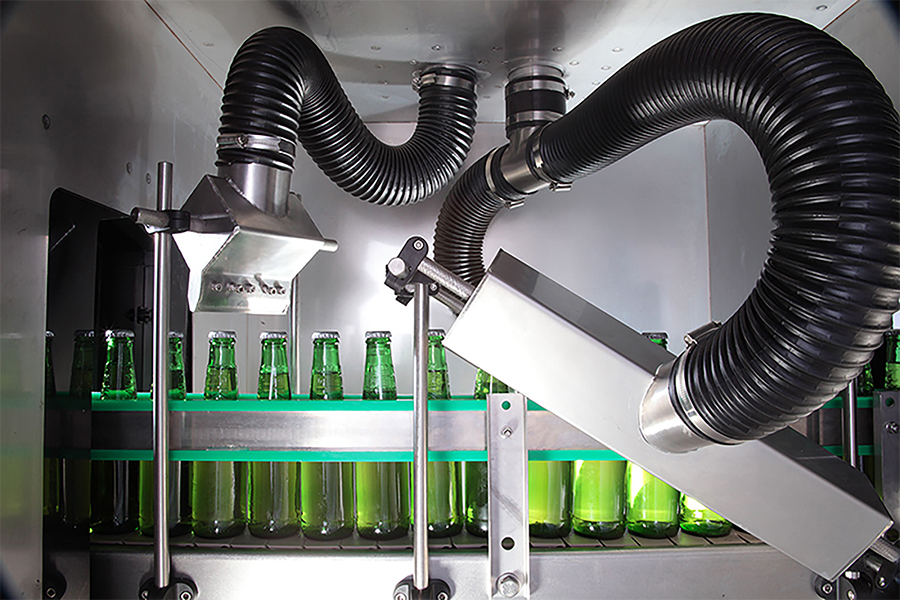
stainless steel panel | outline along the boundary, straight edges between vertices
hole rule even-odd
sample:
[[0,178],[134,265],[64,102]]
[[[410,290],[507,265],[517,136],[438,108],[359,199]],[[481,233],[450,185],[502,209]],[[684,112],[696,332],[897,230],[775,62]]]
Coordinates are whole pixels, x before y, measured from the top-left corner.
[[574,105],[633,58],[663,38],[701,20],[739,11],[761,11],[787,14],[822,28],[854,4],[853,0],[835,0],[824,3],[819,0],[718,0],[714,2],[694,2],[687,0],[650,0],[573,2],[493,0],[485,3],[454,0],[411,2],[399,0],[359,2],[251,2],[186,3],[175,0],[152,0],[151,5],[172,26],[182,41],[222,86],[231,60],[240,43],[257,30],[268,25],[290,25],[312,36],[327,56],[357,110],[369,121],[414,121],[417,95],[410,89],[411,73],[425,63],[462,61],[477,67],[483,76],[479,87],[479,120],[500,123],[505,120],[503,85],[508,72],[528,59],[552,63],[565,70],[567,85],[575,92]]
[[[768,546],[743,544],[696,547],[652,549],[629,548],[534,550],[530,553],[533,576],[532,595],[533,600],[666,599],[722,598],[747,599],[817,599],[812,586],[813,575],[806,569]],[[395,585],[410,573],[411,559],[409,551],[380,552],[364,548],[333,551],[285,550],[274,546],[267,549],[175,548],[173,552],[173,570],[190,575],[197,584],[201,597],[222,600],[294,597],[301,588],[303,593],[316,597],[365,598],[390,598]],[[149,547],[95,546],[91,566],[105,577],[94,583],[95,599],[136,597],[137,587],[149,561]],[[431,563],[432,575],[450,583],[454,599],[473,600],[488,598],[484,585],[489,569],[485,552],[434,551]]]
[[708,446],[687,454],[670,454],[659,451],[641,438],[638,409],[657,369],[670,355],[613,318],[507,254],[501,252],[445,339],[446,346],[657,476],[830,580],[843,571],[890,526],[891,521],[866,476],[789,428],[764,439],[735,446]]
[[[380,411],[266,411],[262,412],[186,411],[169,412],[171,450],[201,450],[211,448],[250,448],[260,450],[412,451],[413,415],[408,411]],[[149,412],[125,411],[93,411],[92,447],[96,449],[146,450],[152,448],[151,416]],[[485,413],[472,411],[441,411],[429,410],[429,451],[485,451]],[[529,450],[606,450],[605,446],[548,411],[530,411],[527,420],[527,446]],[[78,415],[56,411],[55,425],[47,434],[65,431]],[[56,449],[74,447],[58,442],[49,444]]]
[[[211,168],[221,90],[144,2],[3,2],[0,44],[0,132],[0,291],[0,555],[9,577],[3,581],[26,597],[41,597],[41,467],[43,448],[42,404],[48,216],[49,197],[60,187],[125,212],[136,206],[155,206],[155,163],[166,158],[179,168],[174,183],[176,197],[183,198],[205,171]],[[80,587],[73,585],[67,597],[78,597]],[[64,390],[67,379],[58,375],[59,388]]]
[[488,409],[487,430],[488,452],[488,506],[489,516],[488,539],[488,555],[490,567],[487,589],[492,598],[530,598],[531,576],[529,544],[528,471],[526,436],[526,424],[527,420],[526,399],[520,394],[490,394],[487,399]]

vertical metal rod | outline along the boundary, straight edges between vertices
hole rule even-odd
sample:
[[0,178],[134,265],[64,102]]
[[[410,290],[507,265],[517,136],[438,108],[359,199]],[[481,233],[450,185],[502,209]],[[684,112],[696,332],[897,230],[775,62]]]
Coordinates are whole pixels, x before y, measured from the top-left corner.
[[[168,352],[171,233],[161,232],[153,235],[154,261],[153,294],[153,398],[154,450],[153,458],[154,486],[154,568],[156,588],[164,589],[169,585],[170,573],[170,561],[168,533],[168,409],[167,401],[169,384],[168,377]],[[161,161],[158,165],[157,206],[159,211],[172,209],[173,185],[173,164]]]
[[858,452],[857,429],[857,392],[855,379],[849,383],[844,395],[843,410],[843,450],[844,460],[848,462],[853,468],[860,468],[860,464]]
[[300,344],[301,333],[300,329],[301,325],[300,316],[300,275],[298,274],[293,280],[291,288],[291,300],[289,316],[290,345],[289,347],[290,357],[291,381],[294,395],[302,393],[300,381],[302,372]]
[[415,588],[421,590],[429,586],[427,529],[427,438],[428,425],[427,404],[427,360],[429,317],[429,298],[427,285],[418,282],[415,286],[414,305],[414,362],[413,385],[414,413],[414,513],[414,560],[413,583]]

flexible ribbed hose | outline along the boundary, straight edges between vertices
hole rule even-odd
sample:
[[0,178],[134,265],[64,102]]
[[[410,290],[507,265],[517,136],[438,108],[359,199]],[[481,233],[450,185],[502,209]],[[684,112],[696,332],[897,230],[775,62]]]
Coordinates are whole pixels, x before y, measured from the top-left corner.
[[[417,126],[410,139],[399,146],[386,145],[373,136],[352,107],[324,55],[306,35],[290,28],[272,27],[255,33],[238,50],[228,73],[222,107],[220,134],[257,134],[277,137],[293,145],[299,141],[319,167],[340,187],[351,194],[374,204],[403,205],[427,198],[449,182],[462,165],[470,148],[475,126],[476,100],[474,89],[475,73],[469,68],[440,66],[424,71],[447,78],[421,87]],[[280,169],[292,170],[293,160],[278,152],[252,148],[219,148],[217,165],[245,162],[260,163]],[[470,85],[459,86],[445,83],[455,78]]]
[[[900,295],[900,149],[897,113],[877,80],[855,55],[830,36],[803,22],[770,14],[736,14],[705,21],[667,38],[630,62],[566,116],[547,126],[541,133],[540,146],[545,172],[554,180],[569,181],[594,173],[656,138],[686,125],[710,119],[730,119],[748,133],[762,156],[772,192],[776,226],[769,255],[753,294],[724,326],[685,356],[688,395],[706,423],[734,441],[760,438],[812,412],[842,390],[871,357],[898,306]],[[448,267],[479,261],[487,221],[459,197],[464,193],[452,192],[439,217],[435,239],[435,260]],[[470,211],[480,223],[478,231],[454,231],[451,224],[468,220]],[[482,264],[468,269],[470,274],[484,273]]]

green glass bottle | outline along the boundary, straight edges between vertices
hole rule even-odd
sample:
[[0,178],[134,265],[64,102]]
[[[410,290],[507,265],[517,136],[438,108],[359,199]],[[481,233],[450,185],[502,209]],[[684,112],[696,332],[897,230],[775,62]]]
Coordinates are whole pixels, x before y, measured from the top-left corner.
[[[468,532],[479,537],[487,537],[489,520],[488,498],[489,494],[488,481],[488,467],[486,462],[480,461],[467,461],[462,464],[463,476],[465,515],[465,527]],[[476,375],[473,394],[475,400],[486,400],[488,394],[497,393],[509,393],[510,389],[507,385],[479,368]]]
[[[253,536],[264,538],[281,538],[299,535],[300,524],[299,462],[270,462],[258,461],[250,463],[250,479],[248,529]],[[290,400],[290,386],[287,350],[287,334],[283,332],[264,332],[260,334],[261,356],[257,393],[258,400]]]
[[[460,487],[460,463],[444,461],[427,463],[427,506],[429,535],[436,538],[453,536],[461,532],[463,527]],[[429,400],[447,400],[451,398],[449,377],[443,340],[445,336],[444,329],[431,329],[428,333],[429,338],[427,383]]]
[[[92,465],[91,521],[93,533],[114,534],[134,531],[137,527],[139,466],[138,461],[95,461]],[[106,358],[101,389],[100,401],[117,400],[137,400],[133,352],[133,332],[128,329],[106,330]]]
[[[304,535],[315,540],[334,540],[347,537],[352,534],[354,523],[353,498],[353,463],[327,462],[304,462],[300,464],[301,528]],[[343,389],[339,355],[339,332],[330,331],[313,333],[313,354],[309,395],[311,400],[343,400]]]
[[553,538],[568,535],[571,530],[571,463],[567,461],[529,461],[528,468],[529,529],[531,536],[542,538]]
[[858,396],[873,396],[875,390],[873,369],[871,361],[864,366],[863,371],[857,376],[857,392]]
[[[91,461],[87,458],[63,458],[62,463],[62,472],[60,477],[61,489],[60,497],[61,503],[60,510],[64,526],[69,532],[80,535],[88,532],[90,527],[91,477]],[[93,330],[77,330],[74,335],[74,346],[69,388],[69,397],[86,405],[90,403],[92,395],[94,367],[94,349],[95,335]]]
[[[190,462],[170,461],[168,475],[169,482],[168,493],[168,521],[170,537],[187,534],[191,529],[191,519],[189,487],[183,485],[183,481],[189,480],[188,474]],[[154,494],[155,478],[152,461],[141,461],[139,483],[139,518],[138,528],[143,535],[154,536]],[[186,392],[183,355],[183,341],[184,335],[180,332],[170,331],[168,337],[168,359],[169,381],[168,400],[186,400]]]
[[[356,523],[358,534],[364,538],[376,540],[396,539],[407,535],[410,525],[409,502],[409,465],[404,462],[360,462],[355,465]],[[371,331],[366,333],[366,352],[362,395],[364,400],[393,401],[397,399],[396,384],[390,344],[391,333],[386,331]]]
[[[225,538],[240,534],[244,528],[244,518],[241,511],[241,463],[230,461],[194,461],[192,465],[191,496],[192,528],[195,535],[206,538]],[[209,355],[204,388],[204,399],[209,400],[235,400],[238,396],[238,383],[235,359],[235,333],[231,331],[211,331],[209,335]]]
[[[61,523],[61,485],[60,480],[62,467],[60,458],[45,455],[43,462],[43,518],[45,527],[53,529]],[[57,395],[52,356],[52,342],[54,338],[54,333],[48,330],[45,334],[45,382],[44,398],[45,404]]]
[[580,461],[574,461],[572,475],[573,489],[572,528],[578,535],[598,539],[613,539],[623,536],[625,529],[625,482],[626,460],[600,461]]
[[[626,471],[627,502],[626,507],[626,527],[631,532],[648,538],[661,538],[676,535],[678,528],[678,513],[680,493],[673,488],[636,465],[629,462]],[[655,343],[667,348],[668,335],[662,331],[642,334]]]
[[680,515],[679,519],[680,527],[684,532],[706,537],[715,537],[724,536],[730,533],[733,525],[727,520],[705,506],[698,501],[684,494],[681,494],[680,503]]
[[888,391],[900,390],[900,329],[889,330],[885,335],[885,343],[886,351],[884,389]]

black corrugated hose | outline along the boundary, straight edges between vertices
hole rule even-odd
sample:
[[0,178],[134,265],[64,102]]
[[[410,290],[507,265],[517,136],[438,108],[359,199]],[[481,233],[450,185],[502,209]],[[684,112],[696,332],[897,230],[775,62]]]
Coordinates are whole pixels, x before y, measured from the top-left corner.
[[[801,21],[770,14],[734,14],[699,23],[660,42],[627,65],[566,116],[545,127],[539,138],[545,173],[554,180],[571,181],[598,171],[652,140],[681,127],[709,119],[729,119],[747,132],[763,158],[773,198],[775,228],[769,255],[752,295],[724,326],[685,355],[687,393],[703,419],[719,433],[737,441],[761,438],[807,415],[843,390],[872,356],[898,307],[900,295],[900,138],[897,113],[877,80],[855,55],[832,37]],[[494,214],[485,209],[498,201],[477,203],[484,170],[475,166],[473,177],[464,176],[441,210],[435,236],[435,260],[450,269],[467,266],[462,276],[475,285],[483,272],[480,256],[484,233]]]
[[[372,135],[350,104],[328,62],[314,42],[301,32],[286,27],[273,27],[259,31],[245,41],[232,62],[227,79],[223,101],[220,134],[250,134],[275,136],[295,146],[298,139],[318,166],[342,189],[368,202],[383,205],[404,205],[427,198],[446,184],[461,167],[470,148],[475,126],[476,100],[474,89],[475,72],[465,67],[435,66],[422,73],[437,75],[438,82],[420,86],[419,116],[415,131],[409,140],[397,147],[384,144]],[[219,148],[217,165],[236,163],[259,163],[285,170],[293,169],[293,160],[278,152],[255,148]],[[443,83],[455,79],[472,84],[460,86]]]

